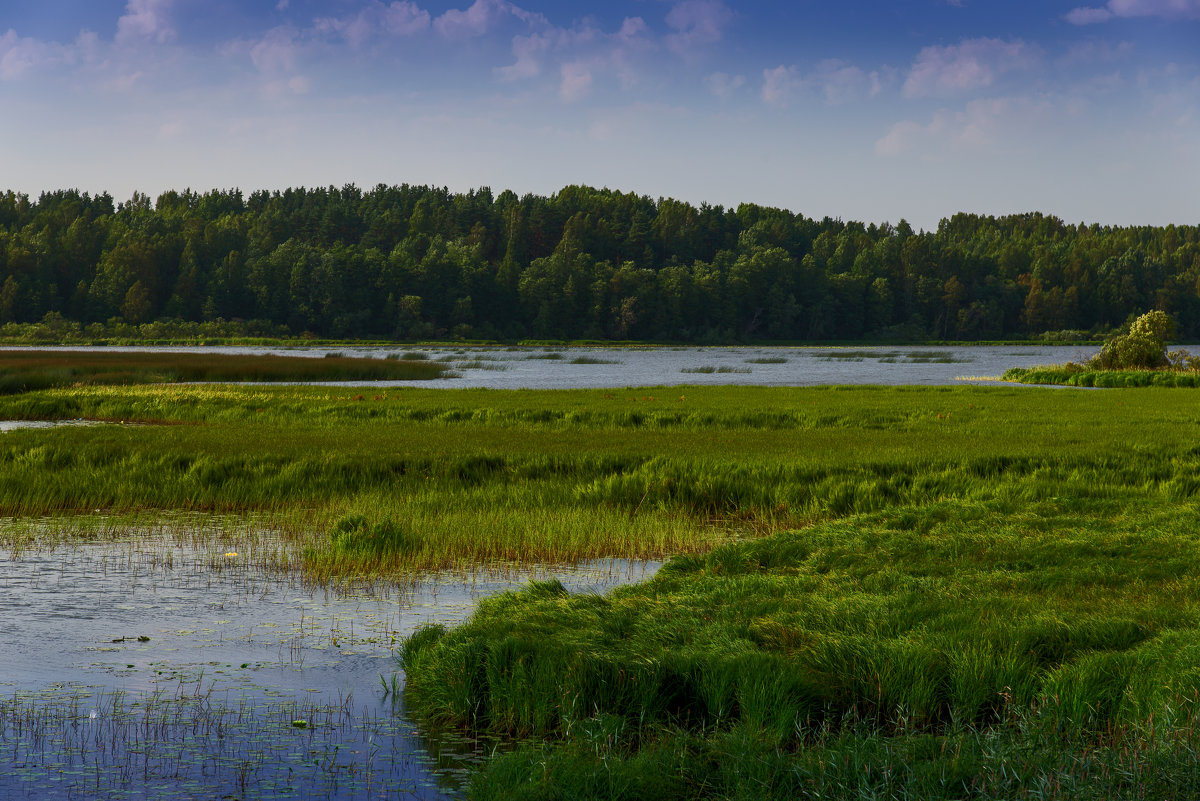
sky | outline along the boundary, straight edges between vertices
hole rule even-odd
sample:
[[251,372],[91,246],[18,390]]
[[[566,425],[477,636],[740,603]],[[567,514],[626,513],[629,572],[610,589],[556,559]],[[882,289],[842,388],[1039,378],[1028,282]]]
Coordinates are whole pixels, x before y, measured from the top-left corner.
[[168,189],[256,189],[405,183],[549,194],[574,183],[729,207],[746,202],[862,222],[908,222],[926,230],[959,210],[994,215],[1038,211],[1074,221],[1118,225],[1200,223],[1200,0],[608,0],[0,0],[0,191],[40,192],[72,188],[127,199],[137,190],[153,197]]

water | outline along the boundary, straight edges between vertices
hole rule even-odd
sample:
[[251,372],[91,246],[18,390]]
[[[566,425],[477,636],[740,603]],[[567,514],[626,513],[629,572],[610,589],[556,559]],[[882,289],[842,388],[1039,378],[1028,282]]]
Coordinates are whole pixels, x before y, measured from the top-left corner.
[[148,540],[141,542],[83,544],[0,556],[0,798],[395,798],[442,799],[456,796],[452,772],[435,766],[426,743],[396,701],[403,679],[395,659],[401,640],[422,623],[454,624],[468,616],[480,598],[523,584],[531,577],[557,577],[573,591],[595,591],[651,576],[658,565],[604,560],[573,568],[527,568],[519,571],[430,576],[408,587],[380,586],[345,593],[307,588],[270,567],[269,557],[233,546],[203,547]]
[[102,348],[109,351],[140,350],[306,356],[319,358],[333,352],[359,357],[382,358],[388,355],[416,352],[451,365],[458,377],[416,382],[351,382],[355,385],[381,388],[395,386],[519,389],[611,388],[668,385],[724,385],[803,386],[836,384],[947,385],[970,383],[977,377],[999,377],[1006,369],[1085,360],[1096,353],[1096,346],[1007,346],[797,347],[583,348],[479,347],[341,347],[337,348],[271,347]]

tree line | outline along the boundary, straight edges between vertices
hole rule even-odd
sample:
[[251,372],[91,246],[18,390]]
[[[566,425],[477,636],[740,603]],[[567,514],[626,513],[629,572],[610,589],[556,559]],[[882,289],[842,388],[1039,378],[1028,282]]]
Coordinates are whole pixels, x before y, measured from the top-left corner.
[[42,193],[36,200],[12,191],[0,195],[0,323],[31,323],[49,319],[96,323],[249,321],[268,331],[336,338],[593,339],[703,342],[1048,338],[1112,332],[1150,308],[1170,313],[1184,338],[1200,338],[1200,226],[1128,227],[1073,224],[1040,212],[997,217],[961,213],[941,221],[936,230],[915,232],[904,220],[894,225],[811,218],[782,209],[746,204],[733,209],[572,185],[549,197],[381,184],[368,192],[351,186],[267,191],[165,192],[154,201],[140,192],[125,202],[71,190]]

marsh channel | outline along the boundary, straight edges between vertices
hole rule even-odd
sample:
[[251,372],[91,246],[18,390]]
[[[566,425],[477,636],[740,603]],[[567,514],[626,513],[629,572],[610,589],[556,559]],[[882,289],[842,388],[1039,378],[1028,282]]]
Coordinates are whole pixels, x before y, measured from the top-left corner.
[[[559,578],[571,592],[598,592],[651,577],[659,564],[604,561],[567,566],[499,565],[467,573],[428,575],[409,584],[379,583],[313,588],[273,566],[270,532],[249,533],[209,521],[111,538],[43,538],[47,545],[0,551],[0,797],[48,799],[455,798],[481,744],[432,739],[405,715],[397,653],[404,638],[423,623],[453,624],[469,616],[479,599],[524,585],[532,578]],[[419,383],[425,387],[584,388],[690,384],[812,385],[817,384],[954,384],[1000,374],[1006,368],[1086,359],[1087,347],[680,348],[440,347],[419,348],[340,348],[345,355],[436,359],[452,365],[455,377]],[[211,348],[209,352],[278,353],[324,357],[333,348]],[[55,521],[0,521],[0,526],[54,526]],[[0,424],[2,430],[49,423]]]

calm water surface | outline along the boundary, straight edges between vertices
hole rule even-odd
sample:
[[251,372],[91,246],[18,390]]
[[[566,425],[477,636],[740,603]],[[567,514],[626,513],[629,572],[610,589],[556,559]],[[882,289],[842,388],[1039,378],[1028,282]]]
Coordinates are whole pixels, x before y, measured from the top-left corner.
[[393,585],[343,593],[307,588],[271,570],[252,552],[148,542],[65,546],[17,555],[0,551],[0,798],[395,798],[442,799],[456,796],[454,767],[435,764],[424,741],[390,692],[399,643],[421,623],[455,623],[467,617],[479,599],[524,584],[530,577],[558,577],[574,592],[595,592],[652,575],[659,565],[610,561],[588,563],[575,569],[544,568],[434,576],[404,589]]
[[597,348],[413,347],[272,348],[262,347],[96,348],[91,350],[139,350],[282,355],[322,357],[330,353],[377,358],[414,353],[449,364],[459,376],[420,382],[352,382],[356,385],[381,387],[400,386],[495,388],[509,389],[602,388],[667,385],[727,385],[802,386],[836,384],[945,385],[969,383],[980,377],[999,377],[1006,369],[1086,360],[1099,349],[1094,346],[1007,346],[800,347],[786,348],[718,347],[666,348]]

